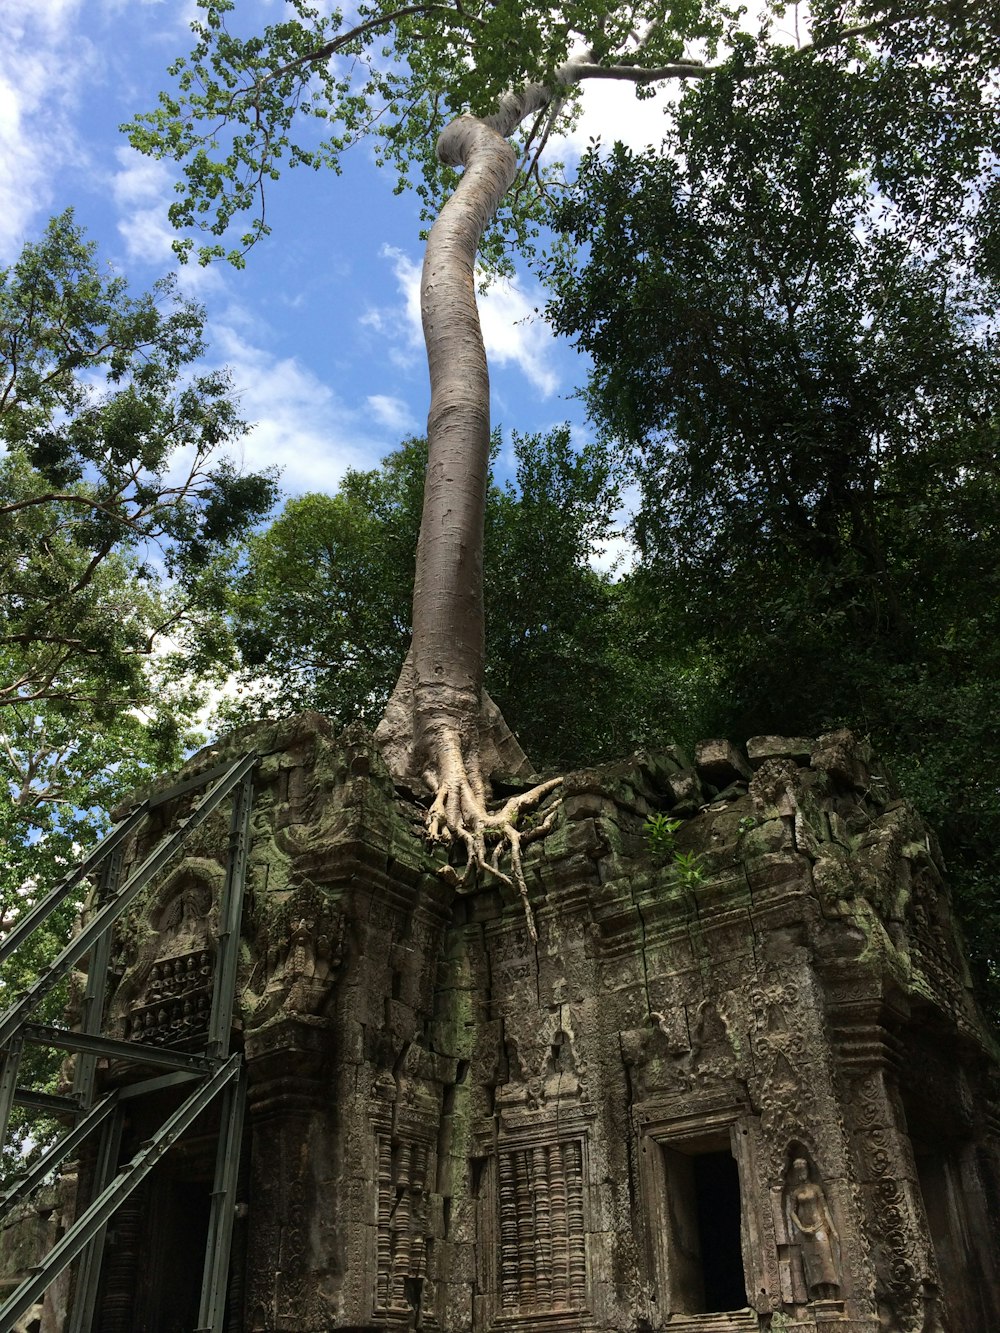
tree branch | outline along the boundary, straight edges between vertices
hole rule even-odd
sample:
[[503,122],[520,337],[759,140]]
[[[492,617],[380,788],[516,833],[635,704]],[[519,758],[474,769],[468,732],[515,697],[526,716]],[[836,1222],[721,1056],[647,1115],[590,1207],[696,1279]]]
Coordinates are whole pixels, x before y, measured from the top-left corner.
[[657,67],[643,67],[630,64],[616,64],[606,66],[591,62],[583,62],[573,65],[573,72],[576,79],[604,79],[628,81],[637,84],[643,84],[671,79],[701,79],[718,72],[723,66],[711,66],[695,61],[685,61]]
[[321,47],[302,55],[255,81],[255,88],[271,82],[302,67],[315,65],[335,55],[351,42],[371,31],[391,25],[402,18],[414,15],[437,14],[445,15],[459,26],[465,26],[473,21],[482,27],[482,20],[460,9],[434,3],[406,5],[385,15],[375,17],[332,39]]
[[[113,509],[97,500],[72,493],[51,492],[21,500],[0,505],[0,515],[14,513],[32,507],[61,502],[76,504],[100,511],[121,524],[140,532],[142,531],[135,519]],[[137,516],[142,516],[151,511],[147,510]]]

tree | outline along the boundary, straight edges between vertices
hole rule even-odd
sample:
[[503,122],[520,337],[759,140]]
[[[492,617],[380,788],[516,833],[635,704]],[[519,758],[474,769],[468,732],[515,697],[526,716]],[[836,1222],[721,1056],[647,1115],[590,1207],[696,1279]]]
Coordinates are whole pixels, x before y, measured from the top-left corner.
[[[241,658],[240,695],[224,709],[227,722],[315,709],[345,723],[356,718],[374,726],[384,711],[409,641],[413,572],[427,454],[425,441],[413,439],[388,456],[378,470],[347,472],[335,496],[309,495],[290,500],[277,520],[250,542],[246,568],[234,585],[231,617]],[[594,444],[574,451],[564,429],[537,436],[513,436],[516,482],[488,485],[485,512],[487,686],[521,741],[544,768],[580,764],[620,752],[625,741],[619,728],[627,710],[621,631],[621,585],[590,565],[595,551],[612,534],[620,496],[608,451]]]
[[[193,374],[192,366],[203,350],[203,314],[197,306],[180,299],[169,280],[142,297],[131,298],[124,280],[99,267],[95,251],[67,212],[51,221],[40,241],[26,246],[18,262],[0,274],[0,668],[0,931],[7,928],[66,874],[79,852],[106,832],[109,811],[151,771],[177,763],[202,700],[199,676],[224,668],[224,598],[219,575],[232,565],[241,538],[271,508],[273,478],[239,474],[224,452],[243,429],[224,374]],[[3,969],[0,996],[21,990],[70,929],[80,903],[68,901]],[[46,1000],[48,1014],[60,1012],[59,994]]]
[[424,442],[411,439],[385,459],[380,470],[348,470],[334,495],[310,494],[290,499],[272,524],[249,541],[246,566],[233,583],[230,615],[240,666],[237,678],[240,694],[225,707],[224,721],[239,722],[262,716],[284,716],[312,708],[344,724],[356,718],[373,727],[384,710],[409,639],[409,610],[426,450]]
[[[767,9],[757,38],[739,31],[740,11],[722,3],[595,5],[555,8],[537,3],[363,5],[349,29],[339,11],[327,18],[304,0],[292,0],[294,18],[246,39],[226,30],[234,0],[202,0],[206,19],[194,25],[197,44],[190,58],[176,62],[177,93],[161,96],[159,109],[132,125],[132,142],[141,149],[185,162],[185,185],[170,214],[177,225],[203,222],[214,237],[205,255],[224,252],[227,227],[240,211],[253,206],[285,157],[293,164],[334,164],[351,143],[373,127],[382,156],[405,175],[420,166],[428,204],[439,190],[430,148],[438,128],[437,157],[446,168],[464,167],[464,174],[430,230],[423,274],[422,302],[431,384],[428,467],[415,577],[411,652],[379,733],[390,765],[400,778],[424,779],[436,794],[428,822],[431,835],[464,841],[472,864],[486,866],[485,835],[489,830],[509,839],[520,886],[512,805],[495,814],[486,809],[488,766],[480,755],[489,732],[484,696],[484,626],[481,559],[489,440],[487,372],[474,297],[476,247],[505,198],[515,232],[523,236],[544,212],[546,175],[539,154],[555,121],[574,104],[575,90],[588,78],[626,79],[647,92],[675,80],[770,81],[798,62],[834,61],[847,78],[899,66],[924,90],[942,71],[951,75],[969,55],[968,27],[978,40],[990,24],[973,4],[908,11],[891,6],[814,5],[811,43],[792,52],[774,40],[775,10]],[[333,121],[333,133],[319,148],[291,137],[300,110]],[[266,228],[260,216],[231,254],[237,259]],[[696,42],[714,60],[715,66],[687,54]],[[518,135],[525,169],[506,139]]]
[[78,708],[103,723],[127,708],[152,704],[155,698],[145,667],[167,640],[186,649],[190,661],[211,652],[211,622],[220,607],[216,566],[274,502],[274,478],[263,474],[241,475],[223,451],[243,430],[225,373],[192,375],[189,369],[203,351],[203,311],[178,297],[171,279],[139,298],[130,297],[124,279],[100,271],[94,251],[68,212],[51,221],[41,242],[27,245],[15,266],[0,273],[0,576],[6,592],[0,611],[0,708],[24,709],[43,702]]
[[[690,99],[677,125],[674,154],[590,154],[559,217],[587,260],[553,262],[553,319],[594,357],[590,405],[606,431],[633,444],[644,496],[635,529],[643,555],[635,589],[679,644],[699,644],[716,667],[718,692],[713,728],[739,735],[847,724],[868,732],[943,838],[974,958],[996,989],[1000,909],[984,878],[984,850],[996,837],[995,772],[1000,756],[986,703],[1000,670],[1000,585],[991,553],[1000,534],[996,324],[999,276],[982,215],[989,184],[979,179],[982,155],[996,145],[996,125],[979,122],[983,101],[964,91],[972,111],[941,138],[941,124],[834,68],[802,66],[773,86],[751,81],[730,98],[706,87]],[[915,154],[905,174],[898,167],[904,147]]]

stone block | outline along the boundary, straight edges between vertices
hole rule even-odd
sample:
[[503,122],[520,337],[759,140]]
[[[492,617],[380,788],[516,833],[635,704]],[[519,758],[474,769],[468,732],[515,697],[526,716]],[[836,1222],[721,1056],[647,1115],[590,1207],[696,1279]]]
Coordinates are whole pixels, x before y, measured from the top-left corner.
[[812,754],[812,742],[804,738],[767,735],[751,737],[746,744],[746,750],[751,768],[755,770],[768,759],[789,759],[799,766],[809,766]]
[[667,784],[674,799],[674,809],[676,813],[693,813],[704,802],[705,796],[697,773],[693,768],[669,774]]
[[861,792],[867,792],[871,786],[870,747],[849,730],[843,729],[821,735],[813,747],[812,758],[812,767],[825,771],[836,782]]
[[713,739],[699,742],[695,749],[695,767],[700,777],[718,789],[724,788],[737,781],[750,781],[751,771],[746,759],[737,746],[727,740]]

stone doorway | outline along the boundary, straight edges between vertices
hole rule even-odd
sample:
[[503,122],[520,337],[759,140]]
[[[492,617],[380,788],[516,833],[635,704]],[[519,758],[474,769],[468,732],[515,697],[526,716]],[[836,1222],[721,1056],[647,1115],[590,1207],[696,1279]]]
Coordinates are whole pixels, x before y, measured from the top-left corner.
[[701,1312],[710,1313],[735,1310],[746,1306],[747,1298],[741,1244],[741,1203],[738,1165],[727,1147],[723,1150],[700,1153],[693,1157],[694,1202],[697,1212],[702,1271],[704,1283],[704,1303]]
[[148,1263],[140,1262],[140,1274],[145,1273],[137,1291],[135,1333],[188,1333],[197,1326],[209,1220],[211,1185],[209,1178],[191,1180],[176,1176],[159,1182],[151,1195],[152,1204],[140,1253],[148,1256]]
[[663,1183],[663,1229],[661,1250],[667,1281],[666,1306],[671,1314],[713,1314],[746,1308],[747,1301],[741,1239],[742,1208],[738,1165],[726,1141],[696,1144],[661,1144]]

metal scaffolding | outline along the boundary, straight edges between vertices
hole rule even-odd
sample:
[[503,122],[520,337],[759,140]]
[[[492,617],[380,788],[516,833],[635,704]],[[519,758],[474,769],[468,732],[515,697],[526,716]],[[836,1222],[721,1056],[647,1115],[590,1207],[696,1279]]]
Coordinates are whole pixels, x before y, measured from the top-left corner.
[[[70,1263],[79,1260],[67,1333],[96,1333],[95,1318],[106,1230],[116,1211],[209,1104],[219,1104],[218,1134],[197,1333],[222,1333],[245,1099],[243,1055],[229,1052],[241,923],[249,849],[255,751],[184,781],[142,802],[42,901],[29,912],[0,945],[0,966],[14,955],[59,906],[93,876],[99,876],[95,911],[85,926],[0,1018],[0,1147],[5,1141],[10,1115],[15,1104],[55,1114],[69,1126],[66,1133],[0,1198],[0,1222],[88,1140],[95,1143],[92,1198],[42,1262],[0,1306],[0,1333],[8,1333]],[[113,927],[146,885],[168,864],[198,827],[230,796],[232,801],[227,867],[220,906],[215,972],[204,1051],[188,1052],[111,1038],[103,1033]],[[39,1045],[77,1054],[71,1094],[60,1096],[20,1086],[17,1073],[25,1046]],[[129,839],[156,807],[207,787],[184,819],[178,820],[135,871],[122,883],[122,856]],[[125,1111],[139,1099],[173,1088],[188,1089],[185,1097],[127,1163],[119,1163]],[[87,960],[87,982],[79,1030],[31,1021],[38,1005],[84,956]],[[96,1084],[99,1058],[162,1072],[99,1095]]]

